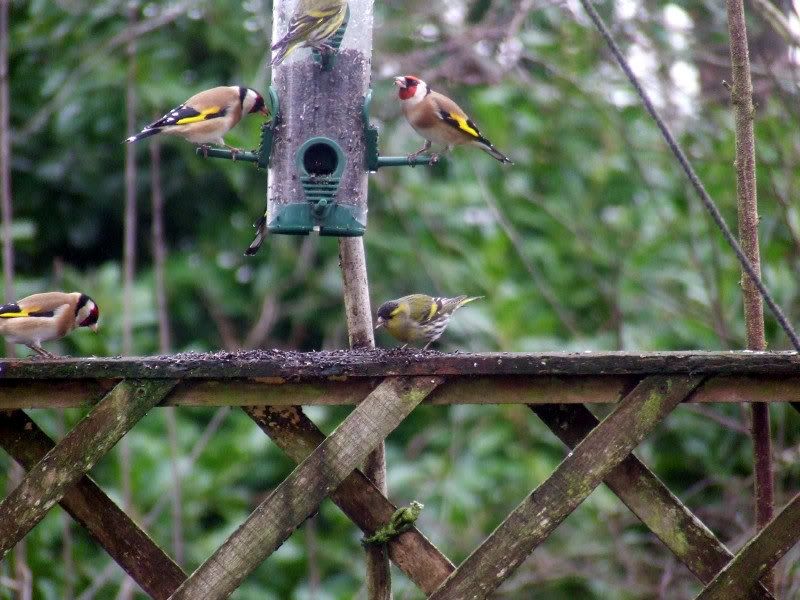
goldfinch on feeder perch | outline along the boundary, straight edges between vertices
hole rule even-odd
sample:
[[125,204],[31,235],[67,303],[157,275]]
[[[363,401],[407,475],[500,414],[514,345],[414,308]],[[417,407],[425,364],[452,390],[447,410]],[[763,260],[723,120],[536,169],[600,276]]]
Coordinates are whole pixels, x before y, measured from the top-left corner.
[[375,329],[384,327],[390,335],[405,343],[420,341],[425,341],[425,349],[441,336],[455,311],[464,305],[481,297],[469,297],[465,295],[451,298],[443,297],[436,298],[423,294],[411,294],[395,300],[388,301],[381,305],[377,312],[377,321]]
[[272,47],[272,51],[277,53],[272,60],[271,65],[276,67],[293,51],[298,47],[302,46],[314,48],[322,52],[332,52],[332,48],[325,43],[341,26],[345,18],[347,6],[346,0],[299,0],[297,6],[289,24],[287,33],[277,42]]
[[[403,113],[411,125],[426,141],[422,148],[408,157],[413,158],[429,150],[433,143],[444,145],[447,152],[455,145],[472,145],[480,148],[502,163],[513,164],[510,159],[494,147],[492,143],[482,135],[476,125],[454,101],[440,93],[431,90],[423,80],[413,76],[399,76],[394,79],[395,84],[399,89],[399,96]],[[438,161],[438,154],[432,154],[432,162]]]
[[41,356],[50,357],[55,356],[41,347],[42,342],[60,339],[78,327],[88,327],[96,332],[99,315],[99,307],[88,295],[80,293],[48,292],[29,296],[14,303],[0,306],[0,334],[12,343],[23,344]]
[[205,148],[212,143],[224,146],[235,152],[239,150],[224,143],[223,136],[239,122],[244,115],[255,113],[269,114],[262,96],[255,90],[241,86],[220,86],[200,92],[167,113],[158,120],[146,126],[137,134],[126,139],[125,143],[132,143],[156,134],[162,133],[180,136],[190,142]]

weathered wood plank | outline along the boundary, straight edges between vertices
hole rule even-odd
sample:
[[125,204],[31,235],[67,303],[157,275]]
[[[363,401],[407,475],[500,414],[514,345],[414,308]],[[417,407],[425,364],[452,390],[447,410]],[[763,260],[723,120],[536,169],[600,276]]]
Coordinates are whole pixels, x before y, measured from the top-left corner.
[[[630,454],[605,477],[604,482],[637,517],[645,524],[702,583],[708,583],[734,556],[716,537],[634,454]],[[573,448],[599,424],[598,419],[583,405],[552,405],[530,406],[531,410],[546,424],[551,431],[569,447]],[[765,587],[759,585],[753,590],[752,599],[769,600],[775,598]]]
[[800,494],[798,494],[749,542],[740,550],[729,564],[719,572],[712,582],[697,596],[696,600],[740,600],[748,597],[749,592],[762,576],[796,544],[800,541]]
[[[67,490],[59,503],[119,565],[147,594],[158,600],[166,599],[186,579],[186,575],[176,563],[106,495],[88,476],[84,477]],[[31,469],[56,445],[23,411],[11,411],[0,414],[0,445],[20,464],[26,469]]]
[[163,357],[135,358],[68,358],[40,360],[9,360],[0,362],[0,373],[3,379],[147,379],[158,378],[181,379],[249,379],[263,377],[295,382],[299,381],[340,379],[344,377],[365,378],[394,376],[507,375],[645,375],[658,374],[716,375],[800,376],[800,355],[794,352],[671,352],[637,353],[616,352],[596,353],[470,353],[445,354],[434,351],[361,349],[305,353],[273,350],[263,350],[232,353],[198,354],[192,353]]
[[172,599],[194,600],[201,597],[210,600],[228,597],[256,567],[277,548],[364,459],[369,452],[379,443],[441,382],[441,378],[425,377],[421,378],[390,378],[379,385],[337,428],[333,433],[286,478],[209,559],[205,561],[173,595]]
[[696,376],[654,376],[643,380],[621,403],[618,408],[589,433],[562,462],[548,479],[538,486],[450,576],[441,587],[430,596],[430,600],[457,599],[481,599],[492,593],[525,559],[602,481],[702,380]]
[[[616,403],[640,380],[640,376],[521,376],[452,376],[425,400],[425,404],[443,405],[456,404],[541,404],[564,403]],[[380,382],[380,378],[347,377],[339,380],[323,380],[295,383],[267,378],[253,379],[189,379],[178,384],[160,405],[203,406],[241,405],[278,406],[309,405],[356,405]],[[24,380],[0,380],[0,409],[71,407],[86,407],[96,404],[114,384],[114,380]],[[800,377],[778,376],[716,376],[710,378],[686,400],[693,403],[756,402],[790,402],[800,398]],[[58,391],[53,393],[52,383]]]
[[[325,439],[324,435],[299,407],[273,407],[253,406],[242,408],[273,441],[295,461],[300,462],[313,452]],[[456,567],[415,527],[393,539],[387,544],[389,557],[426,595],[432,593]],[[397,507],[388,500],[383,494],[362,472],[355,470],[329,496],[355,524],[370,536],[381,526],[387,523]]]
[[174,387],[175,382],[166,380],[121,382],[54,448],[32,467],[20,483],[0,504],[0,558],[4,555],[38,523],[52,506],[61,499],[66,490],[85,475],[114,445],[117,441]]

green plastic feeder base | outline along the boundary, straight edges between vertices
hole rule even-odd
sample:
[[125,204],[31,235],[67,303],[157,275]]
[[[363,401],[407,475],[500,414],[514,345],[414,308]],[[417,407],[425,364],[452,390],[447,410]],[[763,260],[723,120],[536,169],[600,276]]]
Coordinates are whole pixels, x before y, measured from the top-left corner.
[[352,237],[363,236],[366,228],[364,224],[358,221],[350,207],[337,204],[328,207],[324,218],[318,221],[313,214],[313,206],[309,203],[293,203],[282,206],[277,215],[268,225],[268,231],[275,234],[306,235],[318,229],[319,234],[323,236]]

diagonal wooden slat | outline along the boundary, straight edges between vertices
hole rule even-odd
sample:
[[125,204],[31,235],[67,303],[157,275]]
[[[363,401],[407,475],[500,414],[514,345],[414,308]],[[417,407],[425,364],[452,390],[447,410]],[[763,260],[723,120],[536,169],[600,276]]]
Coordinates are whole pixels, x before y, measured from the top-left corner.
[[429,377],[387,379],[372,392],[366,398],[313,453],[300,464],[246,520],[210,558],[203,563],[171,597],[175,600],[216,599],[227,598],[256,567],[277,548],[364,459],[369,452],[379,443],[435,388],[442,382],[441,378]]
[[[268,407],[257,406],[242,408],[273,441],[295,461],[300,462],[313,452],[325,439],[323,432],[306,416],[300,407]],[[389,557],[425,594],[431,594],[456,567],[415,527],[388,542],[387,546]],[[396,508],[361,471],[355,469],[329,496],[354,523],[368,535],[374,533],[377,528],[387,523]]]
[[[603,481],[638,518],[646,525],[701,582],[708,583],[734,556],[716,537],[634,454],[631,454],[610,472]],[[598,425],[599,421],[584,405],[530,405],[531,410],[569,447],[573,448]],[[774,600],[773,595],[760,583],[753,590],[751,599]]]
[[174,380],[150,380],[146,381],[122,381],[71,431],[29,471],[20,483],[0,504],[0,557],[4,555],[38,523],[55,503],[61,499],[66,490],[85,475],[94,465],[101,458],[155,405],[176,385]]
[[739,600],[747,598],[750,591],[757,581],[800,540],[800,494],[798,494],[751,540],[739,551],[733,559],[696,598],[696,600]]
[[437,600],[460,600],[485,598],[508,578],[523,561],[602,481],[703,379],[698,376],[653,376],[644,379],[623,399],[618,408],[589,433],[562,462],[548,479],[538,486],[452,574],[429,598]]
[[[147,594],[158,600],[166,599],[187,578],[181,568],[100,489],[87,475],[65,492],[60,504],[121,567]],[[19,463],[26,469],[30,469],[56,445],[22,410],[5,412],[0,417],[0,445]]]

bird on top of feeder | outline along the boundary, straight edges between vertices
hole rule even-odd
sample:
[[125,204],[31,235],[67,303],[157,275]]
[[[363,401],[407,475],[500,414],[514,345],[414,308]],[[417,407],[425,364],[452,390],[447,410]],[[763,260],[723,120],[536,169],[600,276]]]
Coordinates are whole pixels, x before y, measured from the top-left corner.
[[277,42],[272,47],[272,51],[277,53],[271,62],[271,66],[277,66],[293,51],[300,46],[311,47],[323,52],[332,52],[332,48],[325,42],[341,27],[346,14],[347,0],[299,0],[297,6],[289,24],[287,33]]
[[99,315],[99,307],[88,295],[81,293],[47,292],[32,295],[13,303],[0,306],[0,334],[12,343],[23,344],[41,356],[50,357],[55,356],[41,347],[42,342],[60,339],[78,327],[88,327],[96,332]]
[[[509,158],[494,147],[492,143],[482,135],[476,125],[454,101],[440,93],[431,90],[425,82],[415,76],[399,76],[394,79],[394,83],[399,89],[399,96],[403,113],[410,124],[426,141],[421,149],[409,155],[409,160],[429,150],[433,143],[444,145],[447,152],[455,145],[472,145],[480,148],[502,163],[513,164]],[[438,161],[438,154],[433,154],[432,162]]]
[[398,299],[385,302],[378,308],[376,329],[383,327],[395,338],[406,343],[420,341],[425,341],[425,350],[441,336],[455,311],[466,304],[482,297],[469,297],[465,295],[450,298],[444,297],[433,297],[423,294],[411,294]]
[[224,143],[223,136],[238,123],[244,115],[259,112],[265,115],[270,115],[262,96],[255,90],[241,86],[219,86],[198,93],[173,109],[156,121],[146,126],[137,134],[126,139],[125,143],[132,143],[156,134],[163,133],[179,136],[205,149],[212,143],[224,146],[236,153],[240,150]]

